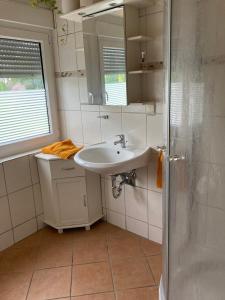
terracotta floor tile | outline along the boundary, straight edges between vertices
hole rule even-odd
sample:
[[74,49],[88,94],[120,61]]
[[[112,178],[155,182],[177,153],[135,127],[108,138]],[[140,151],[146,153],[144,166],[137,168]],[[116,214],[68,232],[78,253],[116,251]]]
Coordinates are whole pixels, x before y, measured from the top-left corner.
[[141,287],[150,286],[156,285],[155,284],[155,283],[152,275],[149,269],[149,267],[145,258],[133,258],[135,257],[127,259],[113,260],[112,263],[112,271],[115,288],[116,290]]
[[112,225],[110,225],[114,227],[110,227],[110,228],[107,233],[107,240],[110,241],[114,239],[118,239],[131,238],[135,239],[140,240],[140,237],[135,234],[128,231],[122,229],[118,227]]
[[70,296],[71,276],[71,267],[63,267],[61,268],[57,268],[41,270],[35,272],[33,276],[27,299],[30,300],[39,300],[57,298],[61,298]]
[[153,274],[154,280],[155,278],[155,282],[158,286],[159,285],[162,272],[162,257],[161,255],[157,255],[155,256],[151,256],[147,258],[149,264]]
[[55,242],[57,243],[52,243],[48,245],[47,244],[41,245],[37,256],[37,260],[35,268],[37,269],[50,268],[64,266],[68,266],[72,265],[72,243],[71,245],[67,243],[61,242]]
[[12,248],[31,247],[32,249],[33,247],[38,248],[40,246],[41,240],[41,231],[39,231],[22,240],[13,245]]
[[115,296],[114,293],[103,293],[101,294],[96,294],[81,296],[76,297],[72,297],[71,300],[115,300]]
[[83,240],[79,240],[74,244],[73,255],[73,263],[76,264],[81,264],[95,262],[106,261],[108,260],[108,256],[107,245],[105,240],[98,240],[97,242],[94,240],[88,240],[90,241]]
[[1,257],[0,258],[0,272],[31,272],[34,270],[37,256],[37,250],[36,248],[24,247],[14,248],[16,247],[11,247],[4,251]]
[[75,296],[89,294],[113,291],[113,286],[110,267],[107,262],[99,262],[101,263],[96,263],[80,265],[73,266],[72,279],[72,296]]
[[141,247],[144,254],[146,256],[156,255],[161,253],[161,245],[152,241],[145,239],[141,239]]
[[133,257],[139,257],[143,256],[143,252],[141,251],[140,244],[139,240],[135,238],[131,237],[124,237],[126,238],[122,238],[112,239],[108,242],[109,254],[112,259],[126,258]]
[[149,287],[145,288],[131,289],[120,291],[118,291],[116,296],[117,296],[116,300],[158,300],[158,288],[152,287]]
[[0,299],[5,300],[25,300],[29,287],[32,275],[30,272],[30,274],[26,273],[4,273],[0,274]]
[[52,228],[48,226],[42,230],[41,231],[41,243],[42,245],[45,244],[59,243],[64,242],[62,243],[67,243],[72,245],[73,241],[73,236],[74,234],[73,230],[64,230],[63,234],[59,234],[57,230]]

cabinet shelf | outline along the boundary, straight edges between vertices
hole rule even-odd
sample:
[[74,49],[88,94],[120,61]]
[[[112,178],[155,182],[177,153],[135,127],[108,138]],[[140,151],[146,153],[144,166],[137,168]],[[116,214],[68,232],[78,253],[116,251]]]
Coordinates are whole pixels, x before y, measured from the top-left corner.
[[128,41],[135,42],[147,42],[152,40],[152,37],[148,36],[140,35],[136,35],[138,36],[132,36],[127,38]]

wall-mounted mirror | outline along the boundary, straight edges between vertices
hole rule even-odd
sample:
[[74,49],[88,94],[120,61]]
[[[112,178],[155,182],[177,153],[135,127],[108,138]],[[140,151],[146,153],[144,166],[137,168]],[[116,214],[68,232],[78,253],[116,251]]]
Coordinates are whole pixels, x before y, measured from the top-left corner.
[[85,59],[86,63],[87,80],[89,104],[118,105],[127,105],[127,91],[126,68],[125,30],[124,11],[124,7],[120,7],[95,14],[85,18],[83,22],[84,42]]

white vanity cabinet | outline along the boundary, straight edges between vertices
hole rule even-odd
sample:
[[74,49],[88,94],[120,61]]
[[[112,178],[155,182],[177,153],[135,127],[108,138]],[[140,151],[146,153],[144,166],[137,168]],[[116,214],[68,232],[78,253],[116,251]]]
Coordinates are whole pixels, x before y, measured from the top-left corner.
[[36,155],[38,165],[38,169],[40,177],[41,188],[44,210],[44,222],[49,225],[55,228],[60,232],[65,228],[84,227],[90,230],[90,225],[103,217],[101,197],[100,177],[99,175],[85,170],[76,164],[73,159],[63,160],[53,155],[49,155],[40,153]]

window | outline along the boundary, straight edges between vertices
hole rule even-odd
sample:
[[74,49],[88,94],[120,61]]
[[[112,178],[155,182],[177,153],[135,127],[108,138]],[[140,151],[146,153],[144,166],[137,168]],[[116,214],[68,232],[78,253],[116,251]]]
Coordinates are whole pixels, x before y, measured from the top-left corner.
[[56,121],[55,95],[54,76],[51,51],[48,34],[11,29],[6,30],[7,35],[1,34],[4,28],[0,28],[0,157],[3,157],[27,151],[34,150],[46,144],[54,141],[58,136],[58,131]]
[[0,116],[0,146],[9,143],[15,142],[19,140],[28,139],[45,134],[50,134],[50,128],[47,105],[46,90],[45,90],[43,73],[40,43],[34,42],[0,38]]

